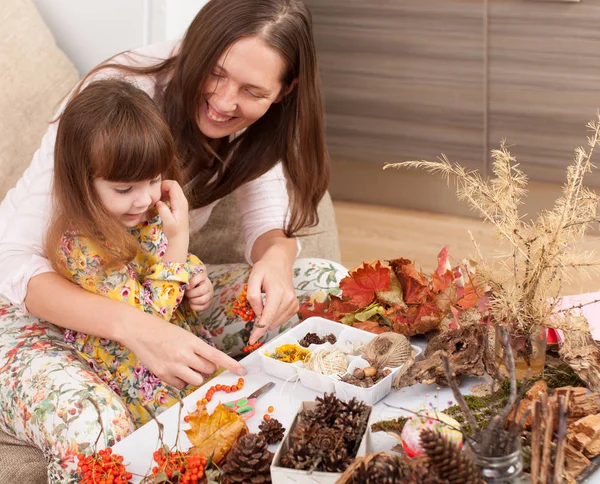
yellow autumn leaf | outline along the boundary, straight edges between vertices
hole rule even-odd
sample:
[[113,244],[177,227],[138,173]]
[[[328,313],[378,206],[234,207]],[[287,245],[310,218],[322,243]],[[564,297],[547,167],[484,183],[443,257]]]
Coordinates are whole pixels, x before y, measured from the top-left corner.
[[192,428],[184,430],[193,446],[189,453],[193,455],[198,454],[202,454],[208,457],[213,456],[213,461],[217,464],[222,461],[238,438],[249,432],[247,425],[240,415],[229,409],[224,404],[219,404],[211,415],[208,414],[206,406],[199,400],[196,410],[188,415],[188,422]]

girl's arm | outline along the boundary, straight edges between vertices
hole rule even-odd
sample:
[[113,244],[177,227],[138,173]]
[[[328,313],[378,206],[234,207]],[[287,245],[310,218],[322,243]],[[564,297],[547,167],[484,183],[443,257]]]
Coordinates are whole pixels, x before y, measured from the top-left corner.
[[[100,249],[89,239],[73,234],[65,234],[59,249],[61,259],[70,279],[88,291],[121,301],[169,321],[183,299],[185,287],[189,283],[191,275],[201,267],[200,261],[195,257],[184,262],[167,262],[159,258],[160,252],[165,250],[166,244],[160,224],[156,218],[150,224],[140,229],[138,235],[142,246],[149,252],[140,252],[135,261],[127,265],[119,264],[108,265],[102,258]],[[144,272],[142,281],[139,280],[142,274],[135,272],[141,267]],[[150,267],[144,266],[151,263]]]
[[181,388],[187,383],[196,386],[202,384],[203,379],[200,373],[211,374],[220,366],[241,375],[246,372],[238,362],[181,328],[131,306],[86,291],[53,272],[48,272],[32,278],[29,282],[25,302],[31,314],[62,327],[116,341],[128,348],[156,375],[168,384]]

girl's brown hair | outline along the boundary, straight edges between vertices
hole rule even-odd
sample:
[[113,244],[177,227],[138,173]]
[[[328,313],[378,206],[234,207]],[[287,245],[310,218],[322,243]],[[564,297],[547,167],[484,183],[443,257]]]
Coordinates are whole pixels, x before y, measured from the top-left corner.
[[[159,85],[156,96],[171,130],[184,165],[185,179],[195,181],[189,192],[191,208],[204,206],[227,195],[243,184],[259,177],[281,161],[287,176],[291,202],[291,211],[285,235],[291,236],[301,228],[318,224],[317,207],[329,184],[330,168],[324,140],[322,103],[320,95],[317,64],[310,12],[301,0],[210,0],[201,10],[191,24],[176,55],[158,64],[148,67],[131,67],[109,62],[93,70],[90,75],[101,69],[112,67],[131,74],[154,75]],[[209,145],[209,140],[201,133],[196,122],[198,111],[202,103],[202,89],[222,53],[235,42],[248,36],[257,36],[282,56],[285,66],[282,82],[284,93],[297,79],[297,85],[280,102],[272,104],[268,111],[233,141],[220,148],[214,163],[215,153]]]
[[140,248],[136,239],[104,209],[93,186],[93,179],[100,178],[117,182],[133,182],[147,180],[161,175],[177,179],[176,149],[169,129],[154,101],[144,92],[130,83],[115,79],[96,81],[91,83],[69,101],[60,117],[54,151],[53,210],[45,241],[46,254],[55,269],[63,270],[58,255],[62,237],[66,232],[73,231],[105,248],[108,262],[127,262],[134,258]]

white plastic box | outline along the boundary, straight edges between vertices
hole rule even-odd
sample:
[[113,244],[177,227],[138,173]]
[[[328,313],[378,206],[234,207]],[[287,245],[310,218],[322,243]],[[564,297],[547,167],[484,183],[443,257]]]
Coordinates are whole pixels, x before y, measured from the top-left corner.
[[[313,410],[317,404],[315,401],[303,401],[293,420],[286,431],[280,446],[274,456],[271,466],[271,476],[273,484],[302,484],[306,483],[313,484],[317,483],[322,484],[335,484],[342,473],[318,472],[309,473],[308,471],[286,468],[280,466],[281,458],[289,449],[289,443],[290,435],[298,421],[300,412],[304,410]],[[367,406],[370,413],[365,431],[362,437],[360,446],[355,457],[361,457],[367,454],[367,444],[371,422],[371,418],[373,414],[371,406]]]
[[[299,378],[302,385],[318,392],[329,393],[335,392],[337,397],[346,401],[355,397],[369,405],[373,405],[390,393],[395,376],[402,367],[390,368],[391,373],[370,388],[364,388],[340,381],[340,376],[332,375],[322,375],[306,369],[302,362],[290,363],[281,362],[265,355],[274,353],[276,348],[284,344],[297,344],[309,332],[315,333],[320,337],[332,334],[336,335],[337,341],[334,347],[344,347],[346,342],[367,344],[377,335],[339,323],[319,317],[313,317],[305,320],[281,336],[262,347],[259,352],[264,371],[268,374],[287,381],[295,381]],[[368,362],[359,356],[347,355],[349,373],[355,368],[362,368],[369,366]],[[324,343],[320,345],[310,345],[307,349],[312,352],[332,347],[331,343]],[[417,356],[423,350],[413,345],[413,350]]]

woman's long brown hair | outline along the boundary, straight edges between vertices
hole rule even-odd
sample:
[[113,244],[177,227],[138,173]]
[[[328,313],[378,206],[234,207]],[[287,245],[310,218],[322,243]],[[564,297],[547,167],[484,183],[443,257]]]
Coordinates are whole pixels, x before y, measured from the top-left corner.
[[127,262],[133,259],[139,250],[139,245],[135,238],[104,209],[93,186],[93,179],[100,178],[117,182],[131,182],[148,180],[161,175],[176,179],[178,175],[175,154],[176,148],[168,127],[157,105],[145,92],[124,81],[113,79],[92,82],[69,101],[60,117],[54,153],[53,211],[45,240],[45,253],[57,271],[63,271],[58,250],[66,232],[74,231],[105,248],[105,263]]
[[[317,207],[329,184],[330,168],[324,137],[322,100],[320,94],[317,64],[310,12],[301,0],[210,0],[198,14],[189,27],[183,39],[180,50],[172,57],[158,64],[147,67],[124,66],[110,61],[97,67],[88,76],[106,68],[116,68],[126,73],[137,75],[154,75],[158,85],[156,100],[160,105],[172,133],[183,164],[186,181],[194,180],[194,185],[188,193],[192,209],[204,206],[229,194],[245,183],[259,177],[281,161],[287,176],[291,207],[286,235],[291,236],[303,227],[318,224]],[[257,36],[280,54],[285,64],[282,82],[285,91],[297,78],[297,85],[280,102],[272,104],[268,111],[242,134],[219,151],[219,161],[215,162],[215,154],[209,145],[209,139],[201,133],[196,122],[198,111],[202,103],[202,89],[221,54],[236,41],[249,36]]]

